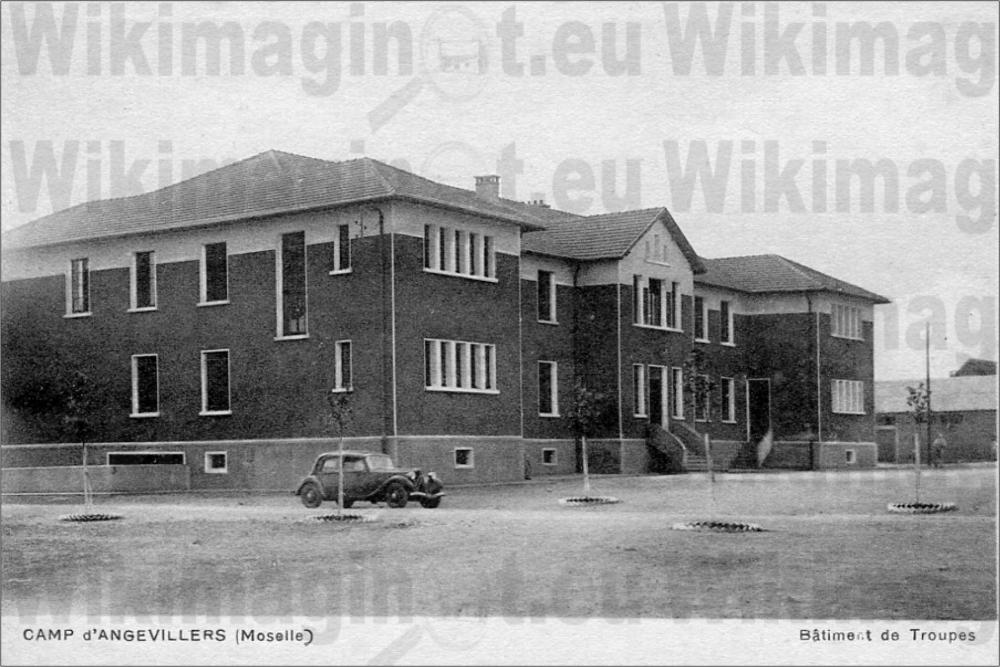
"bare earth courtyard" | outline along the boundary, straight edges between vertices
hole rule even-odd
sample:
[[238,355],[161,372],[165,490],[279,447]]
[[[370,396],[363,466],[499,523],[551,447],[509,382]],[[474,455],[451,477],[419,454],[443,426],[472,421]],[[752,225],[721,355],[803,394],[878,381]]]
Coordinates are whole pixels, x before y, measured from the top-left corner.
[[[452,488],[439,509],[429,510],[412,503],[402,510],[362,504],[356,510],[378,520],[353,524],[316,521],[313,517],[337,511],[333,503],[307,511],[293,495],[125,496],[97,499],[96,511],[122,514],[122,521],[83,524],[60,522],[58,517],[81,510],[77,500],[6,501],[2,507],[3,615],[28,621],[33,615],[66,611],[119,615],[237,615],[454,616],[991,620],[996,619],[996,464],[955,467],[925,472],[921,479],[921,501],[957,503],[959,511],[913,517],[887,513],[886,503],[913,501],[913,471],[893,468],[859,472],[738,474],[719,475],[713,508],[705,475],[594,478],[594,494],[618,496],[623,503],[596,507],[563,507],[556,499],[581,494],[579,478],[477,488]],[[715,519],[760,523],[768,532],[752,534],[709,534],[670,530],[674,522]]]

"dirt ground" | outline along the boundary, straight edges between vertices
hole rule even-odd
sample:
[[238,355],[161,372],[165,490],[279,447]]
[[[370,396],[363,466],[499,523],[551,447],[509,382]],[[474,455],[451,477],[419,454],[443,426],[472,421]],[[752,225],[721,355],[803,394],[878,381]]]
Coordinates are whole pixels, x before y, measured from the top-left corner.
[[[921,501],[958,503],[958,512],[910,517],[886,512],[887,503],[914,500],[913,471],[899,469],[852,472],[717,475],[713,502],[706,475],[593,478],[593,494],[619,497],[621,504],[566,508],[556,500],[582,493],[580,478],[474,488],[454,488],[438,509],[361,506],[352,510],[375,518],[373,522],[348,524],[317,521],[314,517],[336,512],[334,503],[307,511],[293,495],[167,495],[100,498],[95,511],[122,514],[119,522],[63,523],[58,517],[83,510],[78,501],[41,500],[2,504],[2,613],[22,618],[38,612],[211,616],[341,615],[365,617],[426,615],[443,616],[884,619],[996,619],[996,466],[966,466],[925,472],[921,479]],[[710,519],[760,523],[767,531],[754,534],[710,534],[670,530],[675,522]]]

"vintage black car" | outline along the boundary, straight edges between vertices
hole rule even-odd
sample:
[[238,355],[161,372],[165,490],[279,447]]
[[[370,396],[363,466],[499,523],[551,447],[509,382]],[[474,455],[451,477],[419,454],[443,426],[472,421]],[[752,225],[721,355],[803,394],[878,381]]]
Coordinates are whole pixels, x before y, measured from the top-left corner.
[[382,453],[359,451],[325,452],[318,456],[309,475],[302,479],[295,492],[307,508],[318,508],[323,501],[338,501],[338,479],[343,469],[343,508],[350,508],[355,501],[384,502],[390,507],[403,508],[410,499],[418,500],[424,508],[437,508],[443,496],[443,484],[434,472],[424,473],[417,469],[400,469],[395,466],[390,456]]

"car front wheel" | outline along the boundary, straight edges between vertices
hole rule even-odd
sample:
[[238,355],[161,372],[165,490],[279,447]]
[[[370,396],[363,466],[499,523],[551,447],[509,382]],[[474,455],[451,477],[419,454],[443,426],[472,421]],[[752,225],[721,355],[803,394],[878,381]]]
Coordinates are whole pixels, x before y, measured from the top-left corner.
[[320,506],[323,500],[321,491],[317,485],[310,483],[303,487],[300,494],[301,501],[306,508],[316,508]]
[[408,500],[409,494],[406,488],[400,483],[396,482],[389,485],[386,490],[385,494],[386,502],[389,507],[402,508],[406,506]]

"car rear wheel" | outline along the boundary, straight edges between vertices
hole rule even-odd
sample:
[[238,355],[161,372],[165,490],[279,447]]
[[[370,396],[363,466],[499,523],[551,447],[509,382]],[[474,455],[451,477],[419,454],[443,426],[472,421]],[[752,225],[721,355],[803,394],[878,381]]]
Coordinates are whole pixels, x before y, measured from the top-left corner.
[[385,494],[386,502],[389,507],[402,508],[406,506],[409,494],[406,488],[401,483],[395,482],[387,487]]
[[321,491],[316,484],[311,483],[304,486],[300,493],[301,500],[304,506],[308,508],[316,508],[320,506],[323,500]]
[[431,509],[436,508],[440,505],[441,497],[435,497],[433,498],[425,498],[421,500],[421,505],[425,508]]

